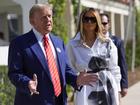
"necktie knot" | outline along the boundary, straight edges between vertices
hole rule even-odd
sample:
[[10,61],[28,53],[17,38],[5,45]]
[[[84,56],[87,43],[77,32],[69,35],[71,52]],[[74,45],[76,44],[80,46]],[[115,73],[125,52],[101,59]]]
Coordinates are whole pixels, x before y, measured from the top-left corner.
[[44,46],[47,47],[48,43],[48,38],[45,34],[43,37]]
[[48,41],[48,36],[44,35],[43,38],[44,41]]
[[48,38],[45,34],[43,37],[43,40],[48,40]]

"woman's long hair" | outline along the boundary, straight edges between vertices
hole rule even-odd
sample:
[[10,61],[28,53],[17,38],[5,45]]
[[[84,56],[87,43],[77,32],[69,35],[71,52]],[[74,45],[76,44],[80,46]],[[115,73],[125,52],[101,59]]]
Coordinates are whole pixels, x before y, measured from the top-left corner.
[[83,24],[82,20],[83,18],[86,14],[86,13],[90,12],[96,17],[97,23],[95,31],[97,36],[97,38],[98,36],[100,40],[104,42],[105,40],[106,42],[106,38],[104,34],[102,33],[103,27],[101,23],[101,19],[99,14],[98,11],[93,8],[85,8],[80,15],[79,21],[78,24],[77,31],[75,36],[78,35],[76,34],[80,32],[81,38],[84,42],[85,41],[85,37],[83,28]]

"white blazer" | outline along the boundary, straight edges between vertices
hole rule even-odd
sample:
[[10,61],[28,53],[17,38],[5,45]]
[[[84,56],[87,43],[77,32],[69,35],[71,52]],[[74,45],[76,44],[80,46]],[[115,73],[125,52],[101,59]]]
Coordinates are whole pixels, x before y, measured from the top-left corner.
[[[80,33],[78,33],[75,38],[70,40],[67,46],[67,49],[66,49],[69,59],[71,65],[76,71],[78,73],[86,70],[87,71],[91,70],[88,67],[88,63],[92,56],[94,56],[99,57],[104,56],[108,53],[107,48],[107,43],[105,42],[101,42],[99,38],[96,39],[92,47],[88,47],[81,39],[80,41]],[[109,71],[113,78],[114,78],[116,85],[116,91],[120,91],[120,84],[121,76],[120,69],[118,65],[118,58],[117,49],[116,47],[110,38],[108,38],[110,45],[111,48],[109,54],[110,52],[109,65]],[[75,100],[81,100],[77,103],[76,101],[76,105],[88,105],[85,98],[87,95],[85,94],[89,93],[87,89],[88,89],[87,86],[83,86],[85,87],[79,92],[76,92],[81,95],[76,95],[77,99]]]

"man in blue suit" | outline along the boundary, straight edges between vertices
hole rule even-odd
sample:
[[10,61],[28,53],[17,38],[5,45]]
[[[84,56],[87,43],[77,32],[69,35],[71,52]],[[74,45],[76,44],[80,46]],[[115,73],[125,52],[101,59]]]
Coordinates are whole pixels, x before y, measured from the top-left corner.
[[121,82],[120,86],[121,84],[121,92],[120,92],[122,97],[126,96],[128,87],[128,83],[127,70],[127,65],[125,55],[125,51],[123,41],[118,37],[114,35],[112,35],[108,32],[110,28],[110,24],[109,17],[107,14],[104,13],[100,14],[102,23],[104,28],[103,31],[104,34],[110,37],[111,37],[112,40],[116,46],[118,50],[118,64],[120,68],[122,77]]
[[[34,4],[29,13],[29,17],[30,23],[33,27],[29,32],[18,37],[11,41],[9,48],[8,65],[8,70],[9,68],[8,74],[9,78],[16,88],[16,92],[14,105],[66,105],[67,101],[66,87],[66,83],[72,85],[75,89],[79,89],[82,85],[89,85],[93,82],[95,82],[98,78],[96,74],[82,73],[81,74],[77,76],[73,71],[69,65],[66,53],[64,44],[62,40],[56,36],[54,36],[51,32],[53,24],[52,15],[52,9],[50,5],[48,4]],[[60,80],[60,84],[61,90],[58,92],[61,94],[55,95],[55,93],[54,84],[50,70],[48,64],[48,55],[45,53],[49,51],[48,50],[46,51],[43,44],[43,37],[46,36],[51,47],[50,48],[52,51],[57,65],[57,69],[58,77]]]

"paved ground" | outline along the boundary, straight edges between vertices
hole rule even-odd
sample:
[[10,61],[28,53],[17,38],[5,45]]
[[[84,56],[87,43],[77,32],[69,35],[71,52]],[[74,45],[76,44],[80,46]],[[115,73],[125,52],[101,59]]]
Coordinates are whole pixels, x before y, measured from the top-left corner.
[[[137,83],[133,85],[130,87],[129,86],[128,93],[125,97],[121,99],[121,105],[140,105],[140,82],[137,82]],[[73,105],[73,103],[69,103],[68,105]]]
[[121,105],[140,105],[140,82],[139,82],[134,85],[130,87],[129,86],[127,97],[126,95],[123,99],[122,97],[121,103],[122,101]]

